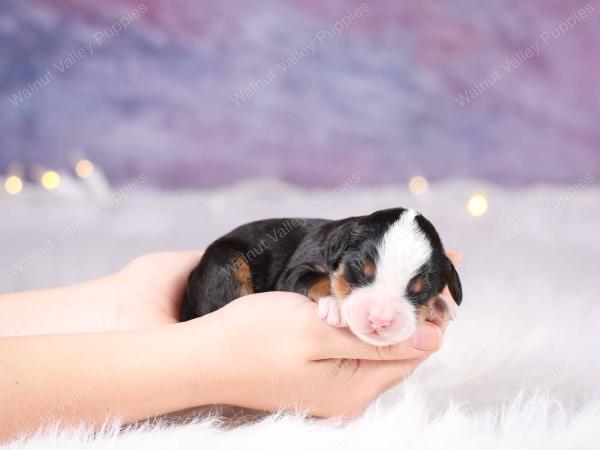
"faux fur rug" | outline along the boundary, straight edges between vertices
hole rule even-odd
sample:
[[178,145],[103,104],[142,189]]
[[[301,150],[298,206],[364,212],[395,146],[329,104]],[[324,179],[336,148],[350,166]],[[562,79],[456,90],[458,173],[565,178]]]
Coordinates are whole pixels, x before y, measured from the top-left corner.
[[[3,447],[10,449],[138,449],[330,449],[334,448],[387,449],[600,449],[600,300],[596,283],[600,266],[600,191],[591,184],[574,182],[572,186],[535,188],[511,191],[464,182],[435,187],[423,197],[413,197],[398,187],[366,188],[354,187],[334,196],[315,216],[339,217],[394,205],[410,205],[420,210],[435,223],[448,246],[464,253],[462,276],[465,296],[458,318],[447,330],[443,349],[414,373],[410,380],[382,396],[363,416],[349,423],[310,420],[296,415],[276,414],[259,421],[233,426],[229,421],[204,417],[185,424],[147,423],[133,429],[120,429],[117,423],[96,434],[81,429],[62,432],[47,430],[35,437]],[[259,183],[182,199],[164,194],[141,193],[120,213],[103,217],[104,229],[126,242],[127,221],[136,222],[143,209],[144,222],[149,224],[148,241],[162,237],[162,248],[193,247],[192,242],[201,241],[200,247],[235,224],[257,216],[299,214],[302,206],[327,197],[325,191],[305,192],[286,186]],[[187,213],[192,200],[203,213],[206,231],[197,236],[198,224],[190,234],[166,232],[157,237],[157,223],[176,227],[176,220],[163,217]],[[465,195],[483,187],[491,202],[488,214],[477,220],[464,212]],[[224,195],[233,209],[240,205],[236,218],[219,206]],[[9,216],[24,222],[29,212],[24,208]],[[43,259],[25,277],[44,272]],[[68,268],[72,258],[66,258],[63,264],[52,264]],[[28,240],[26,226],[21,233],[21,240]],[[187,241],[168,241],[173,234]],[[87,241],[95,229],[85,230]],[[147,212],[150,203],[157,212]]]

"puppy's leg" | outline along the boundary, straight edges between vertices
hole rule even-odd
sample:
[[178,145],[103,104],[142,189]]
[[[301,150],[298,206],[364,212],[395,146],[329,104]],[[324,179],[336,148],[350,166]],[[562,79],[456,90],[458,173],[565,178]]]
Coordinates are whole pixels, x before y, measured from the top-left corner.
[[217,310],[237,298],[254,292],[251,271],[247,260],[244,256],[240,246],[237,242],[229,240],[218,240],[209,246],[203,256],[198,266],[193,270],[188,279],[187,290],[181,307],[181,320],[184,321],[199,317]]
[[336,327],[346,327],[347,325],[343,317],[341,310],[341,305],[339,301],[336,297],[332,296],[327,296],[319,299],[318,302],[318,313],[320,318],[325,321],[329,324]]
[[296,283],[297,292],[302,293],[310,298],[318,304],[318,313],[320,318],[335,327],[345,327],[347,326],[341,312],[341,304],[339,299],[332,295],[331,281],[328,273],[320,272],[310,272],[299,277]]

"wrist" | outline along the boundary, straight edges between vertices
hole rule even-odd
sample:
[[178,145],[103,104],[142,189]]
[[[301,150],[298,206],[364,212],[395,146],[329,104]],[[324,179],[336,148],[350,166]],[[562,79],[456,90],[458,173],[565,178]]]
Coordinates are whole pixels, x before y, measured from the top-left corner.
[[180,340],[187,356],[187,362],[185,370],[187,378],[185,382],[189,389],[190,398],[194,406],[201,406],[213,404],[222,404],[227,403],[226,392],[231,390],[232,386],[225,380],[227,373],[225,360],[229,357],[229,353],[224,348],[222,329],[216,323],[214,313],[193,320],[175,325],[180,328]]

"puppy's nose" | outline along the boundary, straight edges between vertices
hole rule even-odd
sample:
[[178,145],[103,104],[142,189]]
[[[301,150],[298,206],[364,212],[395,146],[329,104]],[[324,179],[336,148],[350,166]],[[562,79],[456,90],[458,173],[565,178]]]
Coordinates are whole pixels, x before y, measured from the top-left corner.
[[369,315],[369,322],[372,328],[376,330],[384,329],[388,327],[389,327],[390,323],[391,323],[391,319],[374,315]]

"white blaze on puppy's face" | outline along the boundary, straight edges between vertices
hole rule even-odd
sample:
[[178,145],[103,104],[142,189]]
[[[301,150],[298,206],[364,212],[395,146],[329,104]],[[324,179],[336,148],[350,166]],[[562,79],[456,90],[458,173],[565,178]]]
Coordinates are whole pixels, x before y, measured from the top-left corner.
[[432,251],[431,244],[414,219],[418,214],[413,210],[406,210],[389,228],[384,234],[378,246],[375,280],[367,286],[356,288],[348,296],[342,306],[342,314],[350,329],[363,341],[376,345],[390,345],[407,339],[414,333],[416,325],[416,313],[414,305],[406,297],[406,289],[411,279],[418,274],[419,269],[430,259]]

